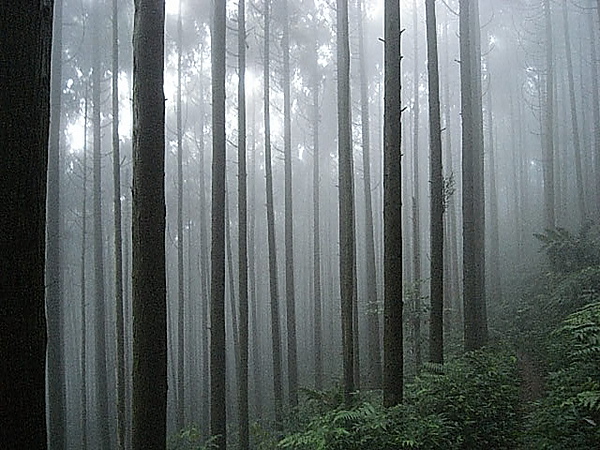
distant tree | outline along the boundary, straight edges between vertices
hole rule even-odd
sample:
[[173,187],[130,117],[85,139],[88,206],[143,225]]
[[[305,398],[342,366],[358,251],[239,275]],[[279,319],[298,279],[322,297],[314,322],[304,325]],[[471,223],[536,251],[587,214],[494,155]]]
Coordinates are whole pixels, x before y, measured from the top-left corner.
[[2,402],[0,409],[0,442],[4,449],[47,449],[46,402],[45,390],[46,378],[46,354],[45,275],[46,191],[49,133],[52,25],[53,17],[53,1],[26,0],[21,2],[5,2],[0,9],[0,33],[2,37],[0,60],[11,62],[0,66],[0,76],[3,86],[0,104],[0,141],[5,149],[0,174],[0,228],[2,235],[0,266],[0,353],[3,359],[0,370],[0,395]]
[[384,208],[383,212],[384,226],[384,357],[383,380],[383,401],[385,406],[393,406],[401,403],[403,395],[403,346],[402,247],[401,184],[401,53],[400,6],[398,0],[386,0],[384,5],[384,71],[384,87],[385,91],[384,106]]
[[435,6],[435,0],[425,0],[426,12],[428,79],[430,147],[430,272],[430,297],[431,301],[429,347],[429,360],[436,363],[443,363],[444,358],[443,323],[444,291],[444,188],[442,156],[441,117],[440,104],[440,93],[438,61],[437,28]]
[[134,450],[149,449],[165,450],[166,446],[167,374],[167,328],[165,256],[165,194],[164,190],[165,112],[163,89],[164,73],[164,2],[159,0],[136,0],[133,39],[134,70],[133,81],[133,212],[132,220],[133,280],[133,420],[132,444]]
[[225,108],[226,46],[226,1],[213,3],[213,20],[211,28],[212,119],[212,219],[211,234],[212,238],[211,253],[211,297],[210,320],[210,363],[211,435],[215,437],[216,448],[222,450],[226,449],[226,371],[225,300],[225,187],[226,153]]
[[238,88],[238,260],[239,288],[239,420],[239,450],[249,450],[248,384],[249,317],[248,308],[248,256],[247,179],[247,170],[246,153],[247,149],[246,128],[246,91],[245,87],[246,59],[246,25],[245,0],[238,0],[238,77],[239,81]]
[[553,30],[551,4],[549,0],[543,0],[543,12],[545,25],[546,55],[546,75],[544,108],[543,131],[543,166],[544,215],[546,228],[552,228],[556,227],[555,210],[554,156],[555,147],[554,140],[554,105],[555,97],[554,93],[555,89],[554,84],[554,61]]
[[266,193],[268,249],[271,322],[273,365],[273,379],[275,406],[275,421],[278,428],[281,424],[281,415],[283,402],[281,340],[279,309],[279,300],[276,250],[275,237],[275,224],[273,200],[273,185],[270,126],[270,8],[271,0],[264,0],[263,4],[264,32],[263,65],[264,100],[265,171]]
[[346,404],[350,404],[355,387],[354,364],[353,309],[354,297],[356,292],[355,279],[355,230],[352,141],[351,136],[350,72],[350,61],[348,19],[348,0],[337,0],[337,58],[338,130],[339,198],[340,291],[342,320],[343,377],[344,397]]
[[87,316],[86,273],[87,260],[86,255],[87,237],[87,221],[88,217],[87,208],[87,197],[88,169],[87,164],[88,142],[88,110],[89,98],[88,91],[89,81],[85,80],[86,86],[84,104],[84,141],[82,163],[82,203],[81,207],[82,215],[81,247],[80,264],[80,273],[81,337],[80,359],[81,379],[80,393],[81,397],[81,431],[82,429],[81,444],[83,450],[87,448],[88,407],[87,392]]
[[54,8],[54,18],[51,85],[50,139],[48,157],[48,183],[46,265],[46,282],[47,288],[46,297],[48,328],[48,353],[47,357],[48,395],[48,432],[50,449],[64,449],[66,437],[66,378],[64,360],[64,333],[63,328],[64,316],[62,271],[61,266],[61,248],[62,244],[61,231],[61,197],[60,186],[61,176],[60,163],[62,99],[62,91],[63,13],[63,0],[56,0]]

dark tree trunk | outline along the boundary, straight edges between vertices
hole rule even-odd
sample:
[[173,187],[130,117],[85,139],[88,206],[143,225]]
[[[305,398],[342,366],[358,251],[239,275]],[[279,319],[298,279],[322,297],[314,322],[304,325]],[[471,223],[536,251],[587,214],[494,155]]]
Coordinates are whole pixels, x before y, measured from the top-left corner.
[[211,435],[216,437],[216,449],[226,450],[226,354],[225,317],[225,192],[226,148],[225,113],[226,39],[226,2],[213,2],[213,21],[211,29],[212,119],[212,150],[213,154],[212,167],[212,175],[211,278],[210,339],[210,363]]
[[119,135],[119,92],[118,87],[119,65],[119,16],[119,0],[112,0],[112,22],[113,26],[112,47],[112,120],[113,176],[114,232],[115,282],[115,304],[116,312],[115,316],[116,326],[116,355],[117,361],[116,366],[117,404],[117,448],[125,449],[126,432],[125,373],[125,348],[124,333],[125,327],[123,285],[123,263],[121,187],[121,163]]
[[101,5],[94,6],[92,33],[92,95],[93,151],[93,196],[92,200],[93,206],[94,298],[95,383],[96,398],[95,419],[99,429],[98,444],[103,449],[110,449],[110,433],[109,418],[106,341],[106,307],[104,259],[104,242],[102,218],[102,157],[101,90],[101,79],[102,81],[99,41],[100,37]]
[[435,363],[443,363],[444,348],[443,343],[444,271],[444,186],[443,173],[439,77],[438,64],[437,30],[435,6],[435,0],[426,0],[427,44],[430,138],[430,266],[430,297],[431,301],[429,347],[429,359]]
[[270,126],[270,6],[270,0],[264,0],[264,51],[263,55],[264,61],[263,69],[264,87],[264,113],[266,190],[269,266],[269,278],[271,318],[273,365],[273,373],[275,408],[275,417],[276,427],[280,427],[283,401],[282,373],[281,364],[282,359],[281,352],[281,340],[277,270],[275,239],[275,225],[273,199],[273,183]]
[[399,1],[385,0],[384,37],[385,44],[384,59],[385,76],[384,123],[384,305],[384,358],[383,381],[383,401],[385,406],[393,406],[401,403],[403,395],[403,347],[402,250],[401,179],[401,41]]
[[290,68],[289,41],[289,23],[288,0],[282,0],[283,12],[283,34],[282,39],[283,61],[283,85],[284,107],[284,175],[285,193],[284,197],[285,207],[285,259],[286,307],[287,329],[288,382],[290,406],[295,407],[298,402],[297,345],[296,332],[295,303],[293,226],[292,177],[291,120]]
[[368,382],[369,387],[377,388],[381,386],[382,369],[381,364],[380,332],[377,287],[377,273],[375,253],[371,179],[370,144],[370,133],[368,83],[365,58],[363,24],[363,9],[362,0],[357,0],[360,77],[361,123],[364,187],[363,193],[365,200],[365,219],[366,285],[367,294],[366,303],[367,314]]
[[239,395],[238,403],[239,407],[239,450],[249,450],[248,389],[248,342],[249,338],[248,299],[248,259],[247,230],[247,174],[246,149],[247,145],[246,134],[246,92],[245,87],[246,51],[245,0],[238,0],[238,77],[239,81],[238,88],[238,262],[239,290]]
[[356,290],[355,285],[355,248],[353,166],[351,126],[350,83],[350,61],[348,19],[348,0],[337,0],[337,62],[338,128],[339,188],[340,295],[341,299],[342,326],[343,380],[344,398],[347,405],[351,403],[352,394],[355,390],[353,320],[353,307]]
[[0,175],[0,228],[2,235],[11,237],[3,240],[2,248],[0,294],[0,352],[3,356],[0,372],[0,394],[2,401],[0,412],[0,441],[5,449],[47,449],[45,385],[46,344],[45,287],[44,268],[45,264],[46,194],[50,110],[50,73],[53,9],[53,1],[26,1],[4,3],[0,17],[0,32],[3,41],[0,51],[0,60],[12,63],[0,65],[0,77],[4,85],[0,115],[0,140],[6,149]]
[[46,269],[46,298],[48,329],[48,346],[47,363],[49,448],[63,450],[66,444],[66,387],[64,365],[64,338],[63,331],[64,315],[61,261],[61,211],[60,190],[61,172],[60,167],[62,80],[62,30],[63,4],[62,0],[57,0],[55,4],[52,55],[50,129],[48,161]]
[[167,378],[167,319],[165,263],[165,194],[164,190],[165,126],[165,111],[163,90],[164,70],[164,2],[157,0],[136,0],[133,39],[134,68],[133,97],[133,212],[132,220],[133,246],[133,431],[133,450],[152,449],[164,450],[166,446]]
[[86,257],[87,237],[87,221],[88,217],[87,208],[87,175],[88,169],[87,165],[88,141],[87,131],[88,129],[88,91],[89,81],[86,79],[86,84],[84,114],[84,143],[82,163],[82,224],[81,247],[81,257],[80,261],[81,267],[80,281],[81,311],[81,346],[80,350],[81,386],[80,390],[81,398],[81,428],[82,432],[81,441],[81,447],[83,450],[87,449],[87,422],[88,412],[87,389],[87,307],[86,284],[86,269],[87,261]]

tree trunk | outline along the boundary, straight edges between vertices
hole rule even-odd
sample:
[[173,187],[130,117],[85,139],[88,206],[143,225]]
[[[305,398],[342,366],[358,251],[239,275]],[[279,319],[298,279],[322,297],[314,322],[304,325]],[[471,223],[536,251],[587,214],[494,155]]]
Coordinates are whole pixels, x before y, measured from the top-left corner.
[[556,226],[555,213],[554,170],[554,78],[554,68],[553,31],[550,1],[544,0],[543,6],[544,10],[546,45],[546,73],[544,126],[542,136],[545,137],[545,143],[543,147],[543,169],[544,191],[544,205],[545,227],[551,229]]
[[104,272],[104,242],[102,218],[102,149],[101,138],[102,134],[101,113],[101,81],[102,77],[99,50],[101,6],[96,5],[93,14],[92,47],[92,99],[93,107],[92,112],[93,134],[93,225],[94,279],[94,310],[95,371],[96,415],[95,420],[98,425],[99,434],[96,438],[101,449],[110,449],[110,437],[107,368],[106,339],[106,303]]
[[354,362],[353,313],[354,297],[356,293],[355,284],[355,249],[353,167],[351,124],[350,81],[350,59],[348,25],[348,0],[337,0],[337,62],[338,126],[339,190],[339,225],[340,259],[340,288],[342,323],[343,379],[344,398],[347,405],[351,404],[352,394],[355,389]]
[[225,200],[226,141],[225,120],[226,32],[226,2],[213,2],[213,21],[211,29],[212,118],[212,149],[213,153],[212,174],[211,279],[210,338],[210,348],[211,424],[210,431],[212,436],[216,436],[216,449],[226,450],[226,346],[225,323]]
[[117,397],[117,448],[125,449],[126,418],[125,395],[125,350],[124,335],[125,323],[124,314],[123,277],[122,222],[121,191],[121,170],[119,132],[119,92],[118,88],[119,66],[119,29],[118,24],[119,4],[118,0],[112,0],[112,22],[113,26],[112,47],[112,120],[113,176],[114,231],[115,283],[116,356],[117,358],[116,371]]
[[435,0],[426,0],[427,44],[430,142],[430,237],[430,297],[431,301],[429,347],[429,357],[431,362],[443,364],[443,322],[444,292],[444,187],[442,159],[440,96],[438,62],[437,29],[435,7]]
[[11,62],[0,66],[0,78],[4,80],[3,102],[0,112],[1,141],[9,151],[5,153],[0,175],[0,194],[1,198],[0,227],[3,236],[11,236],[3,241],[0,269],[2,281],[0,285],[0,352],[3,356],[0,372],[0,394],[2,401],[0,412],[0,441],[5,448],[47,449],[45,383],[46,346],[45,285],[44,273],[45,255],[47,164],[50,111],[50,72],[53,8],[53,1],[5,2],[0,20],[0,31],[3,41],[0,51],[2,60]]
[[293,235],[292,170],[291,127],[290,61],[289,48],[289,23],[288,0],[282,0],[283,14],[283,33],[282,40],[283,62],[283,86],[284,108],[284,165],[285,191],[284,195],[285,209],[285,268],[287,333],[288,380],[290,406],[295,407],[298,402],[297,343],[296,334],[295,301]]
[[[594,170],[595,172],[595,199],[597,200],[600,196],[600,96],[598,78],[598,71],[596,30],[593,15],[588,15],[589,26],[591,38],[590,49],[591,78],[592,84],[593,124],[593,156],[595,164]],[[594,211],[597,219],[600,218],[600,205],[596,203],[596,208]]]
[[461,0],[459,24],[460,28],[462,145],[463,189],[463,261],[464,341],[466,351],[474,350],[486,344],[487,332],[485,306],[484,239],[483,162],[483,138],[481,116],[481,85],[478,8],[476,3],[469,0]]
[[88,127],[88,92],[89,80],[86,80],[85,104],[84,109],[84,143],[82,163],[82,224],[81,247],[81,257],[80,261],[81,267],[80,287],[81,305],[81,346],[80,350],[81,378],[81,427],[82,433],[81,442],[83,450],[87,449],[87,422],[88,412],[87,389],[87,307],[86,284],[86,269],[87,261],[86,257],[87,239],[87,175],[88,169],[87,165],[88,139],[87,133]]
[[239,411],[239,450],[249,450],[248,389],[248,343],[249,339],[248,298],[248,266],[247,221],[247,199],[246,124],[246,92],[245,87],[246,51],[245,0],[238,0],[238,77],[239,81],[238,88],[238,256],[239,298],[239,395],[238,403]]
[[167,322],[165,260],[165,195],[164,176],[165,138],[165,111],[163,90],[164,52],[164,2],[157,0],[136,0],[133,39],[134,71],[133,90],[133,213],[132,221],[133,241],[133,379],[133,450],[166,449],[167,376]]
[[46,296],[48,335],[47,369],[48,421],[49,448],[63,450],[66,444],[66,386],[64,360],[64,338],[63,331],[64,315],[61,261],[61,205],[60,184],[61,178],[60,161],[62,98],[62,57],[63,45],[62,40],[63,0],[56,0],[54,8],[54,21],[52,55],[50,128],[48,160],[46,270]]
[[358,26],[358,35],[360,75],[361,125],[363,164],[363,174],[364,178],[363,191],[365,202],[365,219],[366,285],[367,294],[366,303],[367,316],[368,380],[368,386],[372,388],[379,388],[381,384],[382,371],[381,364],[381,351],[379,338],[380,332],[377,287],[377,273],[375,253],[371,179],[370,144],[370,133],[368,83],[365,58],[363,24],[363,9],[362,0],[357,0]]
[[[571,121],[573,144],[575,159],[576,182],[577,192],[577,203],[580,215],[580,225],[584,225],[587,219],[588,213],[585,202],[582,160],[582,154],[579,130],[575,89],[575,85],[573,71],[573,64],[571,50],[571,45],[567,1],[563,0],[563,24],[567,70]],[[591,63],[596,64],[595,60]]]
[[275,227],[273,197],[273,183],[270,126],[270,6],[270,0],[264,0],[264,51],[263,55],[264,103],[265,157],[267,217],[269,264],[269,276],[271,319],[273,366],[273,374],[275,409],[275,424],[277,428],[281,427],[283,396],[281,361],[281,340],[277,267],[275,240]]
[[383,383],[383,402],[386,407],[401,404],[403,395],[403,341],[402,256],[401,173],[401,41],[399,1],[385,0],[384,38],[385,44],[384,59],[385,74],[384,125],[384,295],[384,360]]

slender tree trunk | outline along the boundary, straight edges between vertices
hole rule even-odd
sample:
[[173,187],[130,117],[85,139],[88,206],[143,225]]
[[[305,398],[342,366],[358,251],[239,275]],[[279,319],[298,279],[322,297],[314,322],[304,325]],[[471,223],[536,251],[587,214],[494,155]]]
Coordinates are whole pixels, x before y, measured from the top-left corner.
[[125,354],[124,331],[125,327],[123,297],[123,271],[121,185],[121,163],[119,135],[119,92],[118,88],[119,68],[119,29],[118,24],[119,4],[118,0],[112,0],[112,21],[113,25],[112,48],[112,116],[113,181],[114,235],[115,247],[114,251],[115,263],[115,290],[116,352],[117,362],[116,367],[117,403],[117,448],[125,449],[126,418],[125,395]]
[[543,169],[544,191],[544,203],[545,225],[548,229],[556,227],[555,210],[554,166],[554,137],[553,133],[554,129],[554,68],[553,31],[550,1],[544,0],[543,6],[544,10],[546,45],[546,65],[545,110],[543,134],[545,138],[545,144],[543,148]]
[[314,341],[315,387],[318,391],[323,388],[323,325],[322,312],[323,308],[322,301],[321,262],[320,211],[320,144],[319,140],[320,124],[320,117],[319,96],[321,80],[321,76],[319,72],[318,55],[318,41],[315,36],[315,43],[313,66],[313,84],[312,93],[313,97],[312,114],[313,149],[313,278],[314,300],[314,311],[313,315],[314,325]]
[[385,78],[384,121],[384,301],[384,360],[383,383],[383,402],[386,407],[401,404],[403,395],[403,343],[402,254],[401,173],[401,52],[400,10],[399,2],[395,0],[385,0],[384,38],[385,46],[384,56]]
[[183,137],[182,114],[182,16],[181,8],[183,3],[179,0],[179,7],[177,23],[177,82],[176,105],[177,147],[177,260],[178,282],[178,315],[177,338],[177,379],[176,384],[177,388],[176,429],[181,430],[185,425],[185,354],[184,317],[185,295],[184,262],[183,203]]
[[81,346],[80,350],[81,378],[81,428],[82,432],[81,441],[81,446],[82,450],[87,449],[87,422],[88,412],[87,389],[87,307],[86,284],[86,269],[87,261],[86,257],[87,237],[87,175],[88,169],[87,164],[88,138],[87,134],[88,126],[88,92],[89,80],[86,80],[85,104],[84,109],[84,142],[82,168],[82,224],[81,247],[81,257],[80,261],[81,267],[80,287],[81,305]]
[[356,292],[355,279],[355,231],[352,142],[351,129],[350,78],[350,60],[348,22],[348,0],[337,0],[337,65],[338,81],[337,85],[338,101],[338,147],[339,169],[339,203],[340,289],[342,320],[343,376],[344,398],[347,405],[351,404],[352,394],[355,390],[353,320],[353,305]]
[[[576,184],[577,188],[577,202],[580,215],[580,224],[583,225],[586,221],[588,214],[585,201],[582,160],[582,154],[579,130],[575,89],[575,85],[573,71],[573,64],[571,50],[570,27],[569,28],[568,7],[567,0],[563,0],[563,25],[565,45],[565,51],[567,66],[568,87],[569,91],[570,107],[571,123],[573,143],[575,158]],[[595,65],[595,60],[591,62]]]
[[429,354],[430,361],[437,363],[443,363],[443,322],[444,292],[444,184],[443,175],[440,100],[438,61],[437,30],[435,7],[435,0],[426,0],[427,44],[430,137],[430,213],[431,217],[430,228],[430,287],[431,309],[430,315]]
[[363,9],[362,0],[357,0],[359,60],[360,68],[361,131],[362,141],[364,188],[363,192],[365,199],[365,218],[366,286],[367,291],[366,306],[367,312],[368,382],[369,387],[376,388],[381,386],[382,369],[381,364],[381,351],[379,339],[380,332],[377,289],[377,273],[375,253],[371,177],[371,158],[368,83],[365,58],[363,24]]
[[134,69],[133,92],[133,212],[132,220],[133,246],[133,431],[133,450],[151,449],[164,450],[166,445],[167,383],[167,321],[165,259],[165,195],[164,176],[165,138],[165,110],[163,90],[164,72],[164,2],[157,0],[135,0],[135,10],[133,40]]
[[249,450],[248,389],[248,343],[249,339],[248,288],[248,246],[247,187],[246,148],[247,144],[246,133],[246,91],[245,87],[246,53],[245,0],[238,0],[238,77],[239,81],[238,88],[238,257],[239,295],[239,395],[238,403],[239,407],[239,450]]
[[211,284],[210,337],[211,435],[216,437],[216,449],[225,450],[227,445],[226,434],[226,347],[225,324],[225,196],[226,145],[225,114],[226,40],[226,2],[213,2],[213,21],[211,31],[212,117],[213,158],[212,163],[212,219],[211,234],[212,238],[211,259]]
[[104,241],[102,221],[102,153],[101,140],[102,136],[101,123],[101,81],[102,77],[99,51],[100,17],[100,6],[96,4],[93,16],[92,48],[92,92],[93,108],[92,112],[93,132],[93,232],[95,300],[94,332],[95,354],[96,421],[100,435],[96,437],[101,448],[106,449],[110,448],[110,434],[107,377],[106,330],[106,303],[104,272]]
[[269,276],[272,341],[273,365],[273,375],[275,406],[275,416],[276,428],[281,426],[283,399],[282,374],[281,363],[282,359],[281,352],[281,340],[277,270],[275,239],[275,227],[273,197],[273,183],[270,126],[270,0],[264,0],[264,51],[263,55],[264,103],[265,154],[266,190],[269,266]]
[[46,375],[45,371],[47,343],[45,307],[45,256],[46,204],[50,107],[50,92],[53,1],[4,2],[0,19],[0,34],[2,38],[0,49],[0,61],[11,61],[0,65],[0,77],[4,85],[0,115],[0,136],[5,150],[0,173],[0,230],[3,236],[0,263],[0,353],[2,357],[0,368],[0,396],[2,403],[0,410],[0,441],[5,449],[47,449],[46,400],[45,393]]
[[292,179],[291,119],[290,67],[289,42],[289,23],[288,0],[282,0],[283,14],[283,33],[282,40],[283,62],[283,86],[284,108],[284,165],[285,191],[284,195],[285,211],[285,267],[287,332],[288,382],[290,401],[292,408],[298,404],[298,382],[295,304],[293,226]]
[[57,0],[55,4],[51,74],[50,128],[48,162],[46,272],[46,296],[48,335],[47,369],[48,421],[49,448],[61,450],[65,448],[66,442],[66,388],[64,364],[64,340],[63,329],[64,315],[61,261],[61,204],[60,186],[61,174],[60,165],[62,81],[62,30],[63,4],[62,0]]

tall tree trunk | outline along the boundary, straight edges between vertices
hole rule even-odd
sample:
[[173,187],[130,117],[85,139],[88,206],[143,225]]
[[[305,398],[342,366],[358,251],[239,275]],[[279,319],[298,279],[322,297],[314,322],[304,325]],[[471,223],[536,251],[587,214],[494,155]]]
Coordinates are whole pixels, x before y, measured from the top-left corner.
[[118,0],[112,0],[112,22],[113,26],[112,47],[112,116],[113,182],[114,231],[115,283],[115,306],[116,312],[115,316],[116,326],[116,352],[117,362],[116,367],[117,403],[117,448],[125,449],[126,418],[125,395],[125,354],[124,331],[125,327],[124,310],[123,280],[122,219],[121,192],[121,170],[119,134],[119,92],[118,88],[119,68],[119,29],[118,24],[119,4]]
[[99,41],[100,37],[100,20],[101,14],[100,5],[94,7],[92,38],[92,92],[93,108],[92,112],[93,132],[93,234],[94,268],[94,307],[95,311],[94,320],[95,362],[96,421],[100,435],[96,437],[102,450],[110,448],[110,437],[107,374],[106,333],[106,303],[104,272],[104,242],[102,218],[102,151],[101,140],[102,136],[101,123],[101,69]]
[[275,408],[275,417],[276,427],[280,428],[283,400],[282,374],[281,363],[282,359],[281,352],[281,333],[280,328],[279,305],[275,235],[275,227],[273,197],[273,183],[270,126],[270,0],[264,0],[264,51],[263,55],[264,109],[265,155],[267,219],[269,265],[271,321],[273,364],[273,373]]
[[176,104],[177,150],[177,260],[178,282],[178,315],[177,338],[177,376],[176,387],[177,391],[176,426],[177,430],[183,429],[185,422],[185,355],[184,314],[185,299],[184,262],[183,203],[183,138],[182,115],[182,16],[181,8],[183,3],[179,0],[179,8],[177,22],[177,81]]
[[55,4],[51,72],[50,130],[48,160],[46,268],[46,295],[48,334],[47,370],[48,420],[49,448],[63,450],[66,444],[66,386],[64,360],[64,334],[63,330],[64,314],[61,263],[61,213],[60,188],[61,172],[60,167],[62,80],[62,53],[63,49],[62,36],[63,0],[57,0]]
[[463,186],[462,190],[463,200],[463,260],[464,342],[466,350],[474,350],[486,344],[487,332],[485,308],[484,241],[483,162],[483,136],[481,126],[481,89],[480,54],[478,41],[479,26],[477,1],[461,0],[459,24],[460,28],[461,82],[462,148]]
[[26,1],[4,3],[0,17],[0,33],[2,37],[0,60],[11,62],[0,66],[0,78],[5,86],[0,109],[0,128],[1,140],[6,149],[0,172],[0,230],[3,236],[11,236],[2,243],[0,295],[0,353],[3,359],[0,370],[0,395],[3,404],[0,410],[0,441],[5,449],[47,449],[47,439],[45,382],[46,349],[45,282],[44,271],[45,259],[46,201],[50,108],[50,86],[53,1]]
[[355,278],[355,232],[352,141],[351,130],[350,73],[350,61],[348,19],[348,0],[337,0],[337,58],[338,134],[339,182],[339,223],[340,269],[340,289],[342,325],[343,374],[344,399],[347,405],[351,404],[352,394],[355,389],[354,358],[353,317],[354,297],[356,293]]
[[289,23],[288,0],[282,0],[283,12],[283,33],[282,40],[283,62],[283,86],[284,108],[284,180],[285,226],[285,268],[287,333],[288,384],[291,407],[297,406],[298,401],[297,345],[296,332],[295,303],[293,235],[292,170],[291,117],[290,69],[289,40]]
[[[571,51],[571,43],[567,0],[563,0],[563,28],[564,32],[565,48],[570,106],[571,123],[573,143],[575,158],[576,184],[577,190],[577,203],[580,215],[580,224],[583,225],[586,221],[588,214],[585,202],[584,186],[582,162],[582,154],[578,122],[576,98],[572,56]],[[591,61],[594,65],[597,62]]]
[[443,363],[443,322],[444,292],[444,187],[442,159],[441,119],[440,106],[440,96],[438,62],[437,29],[435,7],[435,0],[426,0],[427,46],[428,75],[430,147],[430,287],[431,309],[430,315],[429,354],[430,361],[437,363]]
[[210,339],[211,435],[216,437],[216,449],[226,450],[226,347],[225,324],[225,196],[226,145],[225,114],[226,40],[226,2],[213,2],[213,20],[211,30],[212,117],[212,149],[213,153],[212,174],[211,281]]
[[132,220],[133,272],[133,436],[133,450],[150,449],[164,450],[166,445],[167,381],[167,320],[165,258],[165,195],[164,176],[165,138],[165,111],[163,89],[164,73],[164,2],[157,0],[135,0],[135,10],[133,40],[134,69],[133,92],[133,212]]
[[248,388],[248,343],[249,339],[248,288],[248,245],[247,240],[248,236],[247,199],[247,174],[246,149],[247,145],[246,132],[246,91],[245,86],[246,54],[245,0],[238,0],[238,77],[239,81],[238,88],[238,251],[239,303],[239,395],[238,403],[239,407],[239,450],[249,450]]
[[367,292],[366,305],[367,313],[368,383],[369,387],[376,388],[381,386],[382,369],[381,364],[381,351],[379,338],[380,332],[377,287],[377,273],[375,253],[371,178],[369,102],[364,45],[363,20],[363,9],[362,0],[357,0],[359,60],[360,78],[361,124],[363,163],[363,174],[364,178],[363,191],[365,202],[365,230],[366,274]]
[[414,31],[413,46],[413,57],[414,61],[413,72],[413,147],[412,151],[413,161],[413,178],[412,183],[413,187],[412,208],[413,217],[412,222],[413,271],[413,292],[414,296],[413,301],[413,315],[412,319],[415,362],[417,373],[420,369],[422,364],[421,345],[421,313],[422,309],[421,298],[421,281],[422,277],[421,266],[421,237],[420,214],[419,206],[420,204],[420,164],[419,160],[420,102],[419,90],[420,82],[420,75],[418,61],[418,53],[419,49],[418,42],[418,17],[417,0],[413,0],[413,25]]
[[321,81],[321,76],[319,71],[318,56],[318,48],[319,44],[315,34],[314,47],[312,101],[313,165],[313,282],[314,310],[313,314],[314,328],[314,341],[315,389],[319,390],[323,388],[323,335],[321,266],[320,207],[320,145],[319,141],[320,123],[320,117],[319,96]]
[[399,2],[395,0],[385,0],[384,37],[385,46],[384,57],[385,78],[384,121],[384,295],[384,360],[383,383],[383,402],[386,407],[401,404],[403,395],[403,343],[402,254],[401,173],[401,52],[400,10]]
[[545,224],[546,228],[552,228],[556,227],[555,210],[554,164],[554,89],[554,69],[553,30],[550,0],[544,0],[543,6],[544,10],[546,45],[546,81],[545,92],[543,137],[546,139],[543,148],[543,169],[544,191],[544,210]]
[[87,129],[88,131],[88,92],[89,80],[86,80],[86,84],[84,114],[84,142],[82,164],[82,224],[81,247],[81,257],[80,261],[81,267],[80,281],[81,311],[81,346],[80,350],[81,378],[81,387],[80,391],[81,399],[81,428],[82,432],[81,441],[81,447],[83,450],[87,449],[88,406],[87,393],[87,307],[86,284],[86,269],[87,261],[86,257],[87,237],[87,175],[88,169],[87,164],[88,142]]

